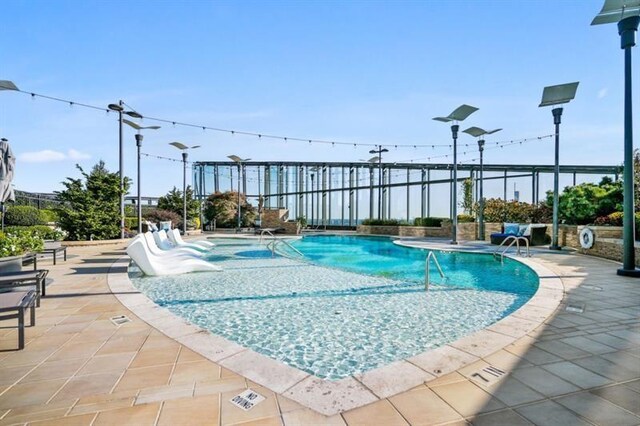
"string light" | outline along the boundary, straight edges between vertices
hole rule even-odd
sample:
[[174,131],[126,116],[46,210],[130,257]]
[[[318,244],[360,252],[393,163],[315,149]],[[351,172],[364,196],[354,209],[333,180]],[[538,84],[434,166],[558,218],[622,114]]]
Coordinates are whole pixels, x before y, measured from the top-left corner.
[[[364,147],[393,146],[396,148],[407,148],[426,147],[430,146],[435,147],[450,147],[450,144],[427,144],[423,145],[417,144],[374,143],[349,142],[343,141],[334,141],[275,135],[221,128],[166,119],[148,116],[144,116],[143,119],[170,124],[173,126],[178,126],[196,128],[200,128],[204,131],[208,130],[233,135],[239,135],[257,137],[261,140],[266,139],[280,140],[284,142],[290,141],[307,142],[310,144],[327,144],[348,146],[350,145]],[[106,108],[97,106],[36,93],[17,90],[20,93],[28,94],[33,98],[38,97],[50,100],[102,111],[109,111]],[[135,111],[136,110],[124,102],[122,104]]]

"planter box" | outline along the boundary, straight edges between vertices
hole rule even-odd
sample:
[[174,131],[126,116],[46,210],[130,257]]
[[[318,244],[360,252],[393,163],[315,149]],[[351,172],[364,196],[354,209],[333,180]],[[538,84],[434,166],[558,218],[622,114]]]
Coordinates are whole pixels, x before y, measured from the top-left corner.
[[19,256],[12,256],[8,257],[0,258],[0,273],[18,272],[22,270],[22,262],[23,256],[21,255]]

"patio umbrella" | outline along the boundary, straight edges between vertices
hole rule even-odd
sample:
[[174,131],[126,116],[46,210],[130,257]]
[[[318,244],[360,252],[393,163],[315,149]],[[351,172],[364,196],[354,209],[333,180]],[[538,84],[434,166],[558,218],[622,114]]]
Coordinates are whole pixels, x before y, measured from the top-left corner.
[[5,203],[8,201],[15,201],[15,196],[12,184],[15,166],[15,158],[13,154],[6,138],[0,138],[0,203],[2,215],[2,231],[4,231],[4,223]]

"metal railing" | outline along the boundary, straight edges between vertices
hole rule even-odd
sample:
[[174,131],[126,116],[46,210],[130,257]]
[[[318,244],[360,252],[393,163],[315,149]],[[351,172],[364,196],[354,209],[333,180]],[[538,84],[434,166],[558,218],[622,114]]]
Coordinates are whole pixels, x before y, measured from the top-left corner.
[[282,239],[278,239],[273,233],[268,230],[262,230],[260,236],[259,244],[262,244],[263,238],[265,234],[269,235],[271,237],[271,241],[265,245],[271,252],[273,258],[275,256],[276,248],[278,244],[284,244],[292,250],[297,254],[302,257],[305,255],[297,249],[287,241]]
[[[516,236],[512,235],[505,238],[502,242],[496,249],[492,255],[497,259],[498,253],[503,246],[507,243],[509,243],[500,254],[500,258],[501,262],[504,260],[504,256],[515,243],[517,249],[516,252],[517,255],[522,255],[526,257],[530,257],[531,256],[529,248],[529,241],[526,237],[520,236]],[[520,241],[524,241],[526,248],[526,254],[523,255],[521,252]]]
[[426,258],[425,263],[425,291],[428,291],[430,283],[430,267],[429,269],[431,258],[436,266],[441,278],[444,278],[445,276],[439,263],[436,256],[435,252],[430,251]]

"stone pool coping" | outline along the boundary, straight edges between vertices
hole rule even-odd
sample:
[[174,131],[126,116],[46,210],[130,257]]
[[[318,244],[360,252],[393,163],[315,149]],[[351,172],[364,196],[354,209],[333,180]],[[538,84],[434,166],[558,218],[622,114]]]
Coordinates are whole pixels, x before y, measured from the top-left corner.
[[[195,325],[159,306],[133,286],[127,272],[130,256],[122,256],[111,265],[106,279],[111,291],[123,305],[151,326],[178,342],[208,359],[252,381],[320,413],[328,416],[369,404],[406,391],[445,374],[450,373],[502,349],[542,325],[545,320],[552,315],[561,303],[564,295],[564,288],[560,277],[549,269],[528,258],[509,257],[530,267],[539,277],[539,287],[533,297],[515,312],[490,326],[441,347],[360,374],[335,381],[325,380],[244,347]],[[411,248],[430,248],[428,244]]]

